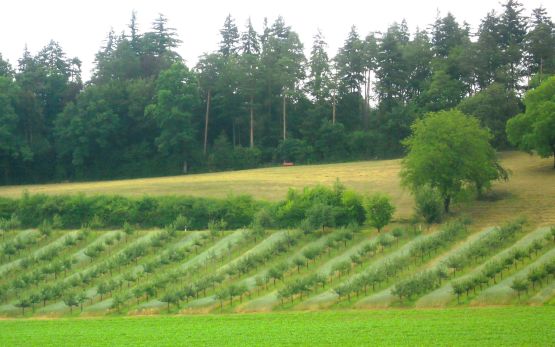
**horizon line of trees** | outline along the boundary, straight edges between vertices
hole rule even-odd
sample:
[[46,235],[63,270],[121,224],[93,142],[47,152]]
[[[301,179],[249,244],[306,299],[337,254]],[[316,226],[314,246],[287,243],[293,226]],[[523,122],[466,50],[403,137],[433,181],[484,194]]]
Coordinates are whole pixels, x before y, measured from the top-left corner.
[[187,67],[175,49],[181,42],[162,14],[147,32],[139,31],[134,11],[127,31],[117,34],[111,31],[96,55],[94,71],[90,81],[82,82],[80,59],[67,57],[58,43],[52,41],[34,56],[26,48],[15,69],[0,56],[0,184],[165,175],[190,172],[248,168],[281,161],[312,162],[395,157],[403,153],[402,141],[409,135],[411,125],[425,114],[455,108],[476,118],[493,134],[492,143],[497,150],[510,147],[504,130],[507,120],[523,111],[522,94],[555,72],[555,26],[544,8],[533,9],[529,18],[520,2],[507,0],[500,13],[488,12],[475,32],[450,14],[439,16],[429,29],[410,33],[406,22],[394,23],[384,31],[361,36],[354,25],[336,56],[329,57],[324,35],[317,31],[308,58],[297,33],[280,17],[273,23],[264,22],[263,32],[256,32],[250,21],[241,31],[230,14],[224,21],[219,50],[201,55],[197,66]]

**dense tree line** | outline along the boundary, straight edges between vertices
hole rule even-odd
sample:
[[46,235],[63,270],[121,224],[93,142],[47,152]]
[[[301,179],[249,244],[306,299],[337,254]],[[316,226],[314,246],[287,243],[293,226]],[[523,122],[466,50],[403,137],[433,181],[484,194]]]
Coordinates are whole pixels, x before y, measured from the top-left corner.
[[521,98],[524,91],[555,72],[555,31],[553,23],[543,7],[535,9],[529,15],[518,1],[507,0],[499,13],[489,11],[475,31],[449,13],[438,17],[429,29],[410,33],[406,22],[394,23],[383,32],[361,36],[354,25],[336,55],[329,57],[324,34],[316,33],[308,58],[297,33],[280,17],[272,23],[265,21],[262,32],[256,32],[249,20],[243,29],[229,16],[224,20],[218,51],[203,53],[195,67],[188,67],[176,51],[180,41],[164,16],[157,18],[148,31],[140,32],[133,14],[127,30],[119,34],[110,32],[96,55],[93,76],[84,84],[82,80],[80,59],[68,57],[58,43],[52,41],[34,56],[26,50],[15,68],[0,57],[0,184],[71,179],[90,179],[171,174],[190,171],[237,169],[286,160],[308,162],[389,157],[402,154],[401,140],[409,135],[411,124],[426,113],[455,108],[477,117],[492,133],[494,146],[501,149],[509,146],[505,132],[505,121],[523,110]]

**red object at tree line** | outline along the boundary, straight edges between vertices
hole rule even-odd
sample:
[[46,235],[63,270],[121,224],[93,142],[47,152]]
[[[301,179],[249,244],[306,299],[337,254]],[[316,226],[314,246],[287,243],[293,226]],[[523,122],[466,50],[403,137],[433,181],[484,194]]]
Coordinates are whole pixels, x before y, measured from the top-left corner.
[[284,161],[282,165],[283,166],[294,166],[294,164],[295,163],[291,162]]

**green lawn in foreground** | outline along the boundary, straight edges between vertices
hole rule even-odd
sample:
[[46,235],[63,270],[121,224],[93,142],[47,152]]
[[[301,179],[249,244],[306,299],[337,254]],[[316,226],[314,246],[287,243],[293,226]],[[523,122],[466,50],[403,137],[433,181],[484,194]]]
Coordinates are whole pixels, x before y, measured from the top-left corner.
[[555,306],[540,307],[474,308],[431,310],[338,311],[325,312],[215,315],[170,316],[82,319],[24,320],[0,320],[0,346],[120,346],[124,345],[179,346],[201,345],[206,346],[284,345],[343,346],[407,345],[414,346],[420,345],[522,346],[553,346],[555,342]]

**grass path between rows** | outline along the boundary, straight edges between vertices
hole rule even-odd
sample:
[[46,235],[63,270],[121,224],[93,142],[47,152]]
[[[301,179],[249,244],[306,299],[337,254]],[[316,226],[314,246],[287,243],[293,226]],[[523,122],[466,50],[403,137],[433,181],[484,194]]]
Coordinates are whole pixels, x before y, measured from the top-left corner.
[[69,235],[73,236],[79,231],[73,230],[75,231],[64,232],[60,233],[61,235],[55,239],[50,241],[44,245],[40,246],[40,247],[29,252],[21,253],[16,257],[18,258],[11,261],[0,266],[0,275],[2,275],[8,271],[19,265],[23,259],[29,256],[37,256],[47,251],[53,247],[63,244],[65,238]]
[[[40,233],[37,229],[23,229],[25,230],[9,231],[4,231],[0,240],[0,250],[7,244],[20,237],[22,238],[31,237],[36,238],[34,237],[39,237]],[[15,260],[15,257],[9,260],[6,258],[2,258],[0,261],[0,266],[4,265],[4,264]]]
[[[223,265],[216,265],[216,269],[213,270],[213,274],[221,273],[231,266],[247,256],[264,250],[272,246],[277,240],[286,235],[287,231],[285,230],[280,230],[270,234],[259,242],[253,245],[247,245],[247,250],[237,255]],[[238,237],[244,235],[244,232],[234,234],[221,240],[209,249],[199,255],[203,260],[205,252],[216,254],[224,250],[229,242],[233,242],[238,240]],[[216,300],[214,295],[208,295],[208,296],[192,300],[185,304],[183,311],[188,311],[186,309],[206,307],[216,304]],[[139,306],[139,309],[159,309],[167,305],[158,299],[160,298],[155,298]],[[193,262],[198,257],[194,257],[189,263]]]
[[[543,239],[545,235],[549,232],[549,228],[539,228],[525,235],[511,245],[505,248],[491,257],[485,260],[479,265],[465,274],[457,278],[457,280],[463,280],[480,273],[488,262],[501,259],[515,249],[525,247],[531,244],[535,239]],[[452,284],[448,282],[441,287],[423,296],[415,302],[415,307],[419,308],[444,307],[454,300],[456,297],[453,292]]]
[[[431,269],[440,265],[451,256],[456,254],[477,240],[495,230],[495,228],[491,227],[479,231],[470,235],[466,238],[458,243],[453,247],[424,263],[425,264],[418,265],[408,277],[420,272]],[[372,294],[359,300],[353,304],[354,307],[359,308],[385,308],[398,301],[398,297],[391,293],[395,285],[393,285],[381,291]]]
[[[334,286],[354,280],[364,272],[374,268],[381,266],[387,262],[398,257],[407,255],[414,244],[427,237],[434,234],[435,232],[431,234],[423,234],[414,238],[396,250],[372,261],[369,264],[365,265],[362,272],[357,272],[349,276],[344,277],[334,284],[332,285]],[[308,298],[295,306],[295,309],[306,310],[320,309],[327,308],[336,303],[338,296],[331,288],[314,296]],[[358,247],[356,246],[352,248]]]
[[513,303],[517,297],[517,292],[510,287],[515,278],[525,277],[531,269],[538,267],[555,258],[555,248],[553,248],[538,258],[533,262],[522,268],[518,271],[509,276],[506,277],[495,285],[491,286],[480,293],[475,299],[470,302],[470,305],[504,305]]

